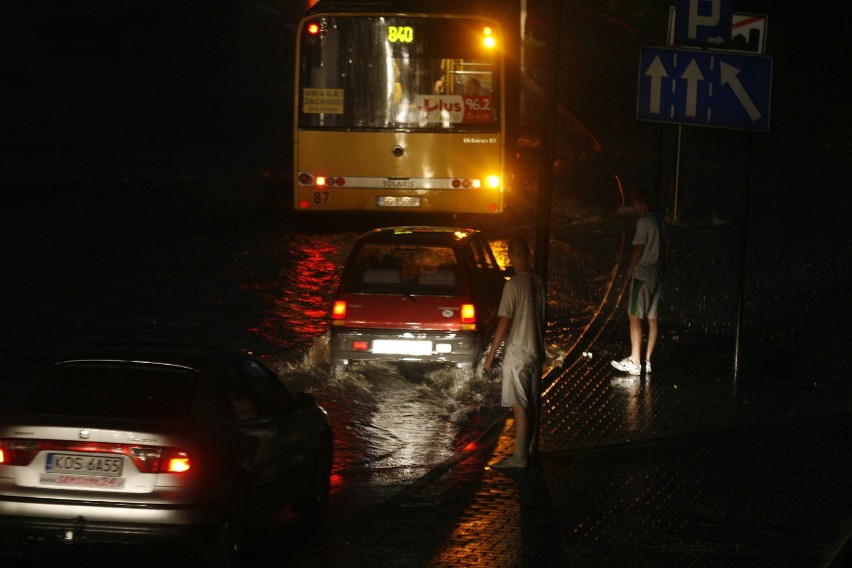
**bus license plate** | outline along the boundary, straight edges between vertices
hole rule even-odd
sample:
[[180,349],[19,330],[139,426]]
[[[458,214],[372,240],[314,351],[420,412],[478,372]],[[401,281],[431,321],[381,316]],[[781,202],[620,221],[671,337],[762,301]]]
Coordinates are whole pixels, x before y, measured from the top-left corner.
[[402,196],[379,196],[377,199],[377,206],[382,207],[420,207],[420,197]]

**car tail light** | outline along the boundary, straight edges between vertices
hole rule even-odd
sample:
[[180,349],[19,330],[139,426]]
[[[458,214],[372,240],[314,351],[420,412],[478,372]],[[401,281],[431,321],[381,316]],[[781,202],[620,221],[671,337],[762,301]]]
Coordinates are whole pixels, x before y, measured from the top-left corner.
[[461,304],[461,320],[462,324],[476,324],[476,319],[475,308],[473,304]]
[[38,442],[31,440],[7,439],[2,439],[0,442],[0,463],[8,465],[24,466],[29,464],[38,452],[39,446]]
[[171,450],[165,462],[165,471],[169,473],[183,473],[191,469],[189,455],[185,452],[177,450]]
[[89,453],[117,454],[126,456],[132,460],[141,473],[183,473],[190,470],[190,455],[181,449],[153,446],[141,446],[95,442],[79,442],[39,440],[3,439],[0,442],[0,464],[23,466],[29,465],[39,452],[54,451]]
[[346,301],[338,300],[334,302],[332,310],[332,319],[337,320],[342,320],[346,319],[347,305]]
[[352,349],[358,351],[367,351],[369,350],[369,346],[368,342],[364,341],[353,341],[352,344]]
[[182,473],[190,470],[190,461],[188,453],[179,449],[149,446],[136,446],[129,448],[131,457],[139,470],[144,473]]

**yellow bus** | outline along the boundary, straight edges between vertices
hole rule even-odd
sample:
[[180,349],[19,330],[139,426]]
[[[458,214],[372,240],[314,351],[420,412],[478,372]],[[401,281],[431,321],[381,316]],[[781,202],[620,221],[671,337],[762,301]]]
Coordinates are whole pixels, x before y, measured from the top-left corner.
[[[372,5],[351,3],[328,4],[321,0],[302,19],[297,30],[294,124],[294,206],[297,211],[376,211],[497,214],[503,212],[506,163],[504,41],[498,21],[482,15],[434,11],[435,2],[408,2],[409,10],[399,1]],[[457,12],[464,3],[454,2]]]

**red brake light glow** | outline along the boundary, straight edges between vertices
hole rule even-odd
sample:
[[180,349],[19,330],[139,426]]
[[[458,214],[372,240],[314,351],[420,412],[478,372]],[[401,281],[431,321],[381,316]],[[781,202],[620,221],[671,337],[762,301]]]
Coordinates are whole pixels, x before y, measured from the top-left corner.
[[13,439],[2,439],[0,442],[0,463],[11,465],[28,465],[36,455],[38,448],[38,443],[34,441]]
[[29,465],[38,453],[48,451],[59,451],[83,453],[117,454],[129,457],[141,473],[183,473],[190,470],[190,458],[188,453],[179,449],[151,446],[138,446],[126,444],[117,444],[98,442],[84,442],[41,440],[24,440],[11,438],[0,440],[0,462],[8,465],[23,466]]
[[184,473],[190,469],[190,460],[188,455],[186,452],[178,451],[172,451],[166,463],[165,471],[171,473]]
[[342,320],[346,318],[347,305],[345,301],[341,300],[338,300],[334,302],[332,310],[332,319],[338,320]]
[[473,304],[462,304],[461,309],[461,322],[464,324],[475,324],[476,322],[475,308]]

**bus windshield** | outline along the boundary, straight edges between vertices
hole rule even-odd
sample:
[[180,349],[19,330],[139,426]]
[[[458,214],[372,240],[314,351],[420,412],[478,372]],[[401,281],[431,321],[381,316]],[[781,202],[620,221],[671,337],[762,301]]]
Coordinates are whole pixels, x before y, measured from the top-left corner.
[[348,15],[339,16],[323,15],[305,21],[300,40],[298,122],[300,128],[317,129],[439,131],[493,132],[499,128],[498,90],[499,82],[498,48],[488,41],[491,30],[482,20],[467,17],[371,16]]

